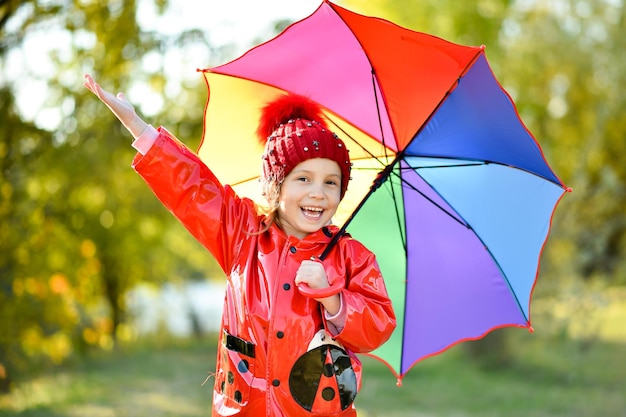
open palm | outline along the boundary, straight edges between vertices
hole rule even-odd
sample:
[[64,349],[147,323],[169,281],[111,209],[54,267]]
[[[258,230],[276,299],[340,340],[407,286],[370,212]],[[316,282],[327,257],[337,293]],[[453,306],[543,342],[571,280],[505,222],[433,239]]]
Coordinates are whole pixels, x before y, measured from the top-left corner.
[[143,130],[146,126],[146,123],[137,116],[134,106],[128,101],[123,93],[119,93],[115,95],[103,89],[90,75],[86,74],[85,79],[84,86],[97,96],[112,112],[130,132],[136,138]]

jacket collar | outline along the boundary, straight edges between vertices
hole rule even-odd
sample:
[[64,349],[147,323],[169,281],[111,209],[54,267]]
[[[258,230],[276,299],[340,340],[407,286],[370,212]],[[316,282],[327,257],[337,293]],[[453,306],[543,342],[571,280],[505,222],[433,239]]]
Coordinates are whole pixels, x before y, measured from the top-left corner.
[[308,235],[302,239],[297,239],[296,237],[290,236],[288,237],[285,233],[277,224],[273,224],[270,229],[272,233],[278,234],[286,239],[298,244],[300,243],[305,245],[308,244],[325,244],[329,243],[335,234],[339,232],[339,228],[334,225],[330,225],[322,227],[321,229]]

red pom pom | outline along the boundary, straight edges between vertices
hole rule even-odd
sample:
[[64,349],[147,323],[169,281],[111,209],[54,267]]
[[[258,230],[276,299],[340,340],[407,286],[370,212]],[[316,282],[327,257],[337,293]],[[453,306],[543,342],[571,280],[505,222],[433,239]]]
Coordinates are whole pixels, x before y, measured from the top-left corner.
[[258,128],[256,133],[261,144],[265,144],[267,139],[277,128],[281,124],[286,123],[290,120],[299,118],[311,121],[318,121],[324,128],[328,128],[323,120],[322,109],[317,103],[306,97],[292,93],[288,93],[279,97],[265,105],[262,109]]

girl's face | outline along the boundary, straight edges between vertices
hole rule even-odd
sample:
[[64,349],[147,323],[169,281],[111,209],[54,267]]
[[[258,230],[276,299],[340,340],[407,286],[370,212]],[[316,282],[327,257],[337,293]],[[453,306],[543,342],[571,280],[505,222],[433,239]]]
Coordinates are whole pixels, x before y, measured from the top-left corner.
[[278,219],[283,229],[287,234],[301,239],[328,224],[335,213],[340,202],[341,182],[341,171],[337,162],[323,158],[314,158],[299,163],[285,178],[281,187],[278,205]]

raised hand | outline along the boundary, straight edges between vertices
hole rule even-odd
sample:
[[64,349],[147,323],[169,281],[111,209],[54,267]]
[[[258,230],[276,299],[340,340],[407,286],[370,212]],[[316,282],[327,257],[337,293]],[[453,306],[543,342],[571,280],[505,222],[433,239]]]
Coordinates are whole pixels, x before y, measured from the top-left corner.
[[103,89],[89,74],[85,74],[85,79],[84,86],[98,97],[112,112],[129,131],[132,135],[136,138],[143,132],[147,125],[136,113],[134,106],[128,101],[123,93],[119,93],[115,95]]

